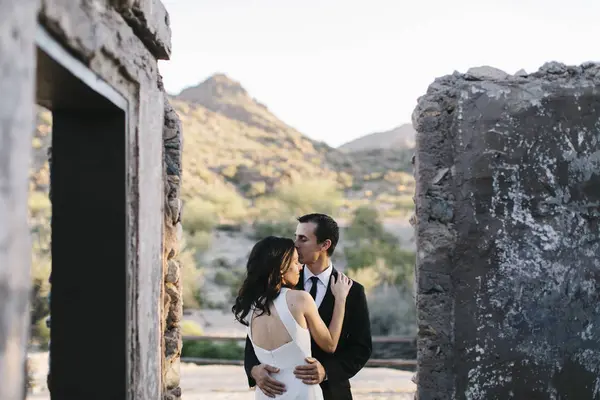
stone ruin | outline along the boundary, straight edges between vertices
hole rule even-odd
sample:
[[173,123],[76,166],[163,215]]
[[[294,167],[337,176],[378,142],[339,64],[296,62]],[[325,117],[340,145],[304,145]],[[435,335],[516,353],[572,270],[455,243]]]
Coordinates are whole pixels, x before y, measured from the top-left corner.
[[532,75],[521,71],[513,76],[486,66],[436,79],[419,101],[412,118],[418,135],[415,162],[416,196],[418,362],[417,383],[419,400],[448,399],[549,399],[574,400],[600,399],[600,199],[600,65],[590,63],[575,67],[550,62]]
[[52,331],[49,387],[53,399],[179,399],[179,358],[182,344],[179,323],[182,313],[180,274],[177,260],[180,226],[181,126],[164,93],[156,60],[170,58],[171,36],[168,14],[160,0],[0,0],[0,145],[0,399],[9,400],[23,399],[23,366],[27,345],[31,247],[27,219],[28,174],[36,103],[51,110],[53,122],[51,177],[52,224]]
[[[27,183],[36,102],[53,113],[52,170],[52,295],[51,390],[53,399],[175,399],[181,396],[179,381],[181,286],[177,258],[180,230],[181,126],[163,91],[156,60],[170,58],[169,16],[159,0],[0,0],[0,93],[0,299],[0,399],[23,399],[23,364],[27,346],[30,249],[27,221]],[[416,198],[418,345],[417,399],[600,399],[600,358],[598,328],[600,324],[600,228],[600,66],[593,64],[571,67],[551,62],[535,73],[510,75],[485,67],[437,79],[418,103],[413,119],[418,132],[415,162]]]

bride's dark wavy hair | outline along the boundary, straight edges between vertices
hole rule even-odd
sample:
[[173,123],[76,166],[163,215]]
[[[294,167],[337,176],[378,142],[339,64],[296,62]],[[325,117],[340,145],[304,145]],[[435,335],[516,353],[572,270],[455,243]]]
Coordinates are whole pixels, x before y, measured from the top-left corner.
[[236,320],[244,325],[249,326],[246,318],[254,306],[257,311],[257,316],[265,314],[270,315],[269,306],[278,295],[282,286],[282,276],[290,267],[295,246],[292,239],[270,236],[257,242],[251,251],[247,264],[247,274],[232,308]]

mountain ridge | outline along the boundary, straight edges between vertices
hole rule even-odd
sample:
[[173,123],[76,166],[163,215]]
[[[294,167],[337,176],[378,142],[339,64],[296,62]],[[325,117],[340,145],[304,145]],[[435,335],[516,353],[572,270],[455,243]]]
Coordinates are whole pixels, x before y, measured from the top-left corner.
[[[316,180],[330,183],[343,193],[348,210],[360,204],[376,204],[384,210],[406,208],[407,197],[412,198],[413,183],[411,163],[412,150],[409,146],[397,147],[392,151],[386,148],[367,148],[362,151],[347,151],[310,138],[278,118],[266,106],[250,95],[240,82],[218,72],[196,85],[185,88],[178,94],[170,97],[172,104],[182,120],[184,139],[183,169],[188,172],[183,180],[183,197],[203,196],[201,186],[212,183],[222,188],[227,187],[253,203],[256,199],[273,193],[284,185]],[[199,172],[192,175],[189,171]]]
[[[283,192],[289,197],[315,196],[318,190],[325,198],[334,192],[340,193],[343,202],[335,212],[346,213],[361,205],[374,205],[387,214],[407,213],[412,207],[412,196],[414,192],[414,180],[412,176],[412,149],[372,149],[360,152],[346,152],[310,138],[276,117],[266,106],[252,97],[240,83],[223,74],[215,74],[196,85],[183,89],[179,94],[167,96],[181,120],[183,132],[182,177],[181,199],[198,203],[222,220],[267,218],[276,207],[271,201]],[[50,143],[51,117],[49,112],[40,108],[38,112],[39,123],[33,141],[34,159],[39,160],[31,176],[36,190],[47,190],[48,180],[47,150]]]
[[405,123],[387,131],[376,132],[364,135],[345,143],[336,148],[347,153],[365,151],[377,149],[410,149],[415,147],[416,132],[411,124]]

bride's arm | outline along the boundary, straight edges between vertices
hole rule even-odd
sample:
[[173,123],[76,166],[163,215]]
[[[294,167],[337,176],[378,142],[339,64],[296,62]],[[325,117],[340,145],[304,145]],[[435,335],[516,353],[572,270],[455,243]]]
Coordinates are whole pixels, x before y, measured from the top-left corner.
[[335,298],[335,302],[332,319],[328,328],[320,316],[315,302],[308,292],[301,291],[301,303],[310,333],[317,345],[325,351],[329,353],[334,353],[337,347],[341,333],[345,311],[346,298]]

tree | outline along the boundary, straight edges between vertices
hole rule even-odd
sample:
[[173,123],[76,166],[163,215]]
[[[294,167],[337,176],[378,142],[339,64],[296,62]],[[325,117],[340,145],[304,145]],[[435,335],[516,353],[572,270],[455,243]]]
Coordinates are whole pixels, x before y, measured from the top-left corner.
[[351,223],[346,232],[347,241],[351,244],[344,249],[348,268],[355,271],[364,268],[375,268],[382,283],[387,283],[395,285],[411,285],[412,281],[411,277],[414,267],[415,253],[401,249],[399,241],[394,235],[386,231],[380,218],[378,211],[373,208],[364,206],[358,208],[355,212]]

